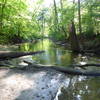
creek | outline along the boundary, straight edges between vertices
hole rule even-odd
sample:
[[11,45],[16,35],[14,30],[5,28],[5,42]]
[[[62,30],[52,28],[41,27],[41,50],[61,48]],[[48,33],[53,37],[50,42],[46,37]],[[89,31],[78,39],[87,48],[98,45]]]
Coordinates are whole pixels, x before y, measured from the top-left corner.
[[[1,96],[0,100],[100,100],[100,77],[78,76],[77,75],[75,76],[65,74],[51,69],[49,70],[39,70],[41,71],[35,70],[27,71],[27,70],[23,72],[23,71],[11,69],[3,69],[1,70],[0,71],[0,98]],[[100,57],[95,57],[78,54],[75,54],[68,50],[67,49],[67,48],[59,46],[54,43],[50,40],[46,39],[42,40],[40,40],[36,43],[35,44],[31,43],[24,43],[16,46],[12,46],[6,47],[2,49],[2,47],[0,47],[0,50],[19,51],[32,51],[45,50],[45,53],[39,54],[32,56],[27,56],[11,60],[6,62],[7,63],[13,66],[21,65],[25,65],[26,64],[22,61],[25,60],[30,61],[30,62],[38,64],[49,65],[53,65],[67,67],[71,67],[68,65],[75,64],[96,63],[100,63]],[[74,69],[86,70],[90,71],[95,70],[100,70],[100,68],[94,67],[95,66],[90,66],[85,68],[77,67]]]

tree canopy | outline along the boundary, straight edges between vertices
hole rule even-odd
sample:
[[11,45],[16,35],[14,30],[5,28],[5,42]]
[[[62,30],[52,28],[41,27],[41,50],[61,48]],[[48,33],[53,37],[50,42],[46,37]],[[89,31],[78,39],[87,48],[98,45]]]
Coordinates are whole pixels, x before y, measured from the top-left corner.
[[67,39],[69,36],[69,27],[71,23],[72,19],[73,20],[76,28],[76,34],[79,34],[88,36],[92,36],[96,35],[100,33],[100,1],[98,0],[55,0],[51,0],[47,2],[46,0],[0,0],[0,38],[4,37],[2,41],[6,40],[6,42],[20,42],[23,40],[34,40],[35,38],[46,37],[46,36],[51,37],[58,40]]

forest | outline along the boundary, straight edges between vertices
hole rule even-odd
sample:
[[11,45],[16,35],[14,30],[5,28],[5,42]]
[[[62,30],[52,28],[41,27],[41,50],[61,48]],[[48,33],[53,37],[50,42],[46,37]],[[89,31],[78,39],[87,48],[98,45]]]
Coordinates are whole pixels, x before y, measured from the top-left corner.
[[99,93],[100,95],[100,35],[100,0],[0,0],[0,84],[0,100],[99,100],[100,98]]
[[[94,46],[99,47],[100,46],[99,42],[100,34],[100,1],[98,0],[81,0],[77,1],[73,0],[57,0],[59,1],[53,0],[49,3],[45,0],[0,0],[0,43],[19,43],[27,41],[34,41],[35,39],[47,37],[51,38],[55,40],[69,40],[69,37],[74,37],[72,36],[71,36],[70,32],[75,30],[74,34],[72,35],[77,35],[77,36],[79,39],[78,43],[79,42],[82,47],[82,44],[84,49],[86,45],[89,48],[94,48],[91,46],[96,45]],[[90,41],[88,40],[93,40],[95,41]],[[75,29],[72,28],[76,27],[75,28]]]

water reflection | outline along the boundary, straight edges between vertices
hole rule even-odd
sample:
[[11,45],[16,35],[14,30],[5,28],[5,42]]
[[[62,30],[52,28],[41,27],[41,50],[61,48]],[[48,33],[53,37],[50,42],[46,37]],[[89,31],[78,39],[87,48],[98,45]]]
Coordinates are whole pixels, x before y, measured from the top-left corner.
[[88,78],[80,76],[76,76],[72,78],[70,78],[69,86],[67,88],[66,85],[61,88],[60,89],[60,94],[59,94],[57,99],[55,100],[99,100],[100,98],[100,86],[99,81],[100,83],[100,78]]
[[76,55],[78,54],[74,54],[65,48],[55,45],[51,40],[45,39],[44,40],[40,40],[40,41],[34,44],[30,43],[26,43],[19,46],[19,50],[22,51],[32,51],[45,50],[45,53],[33,56],[32,57],[33,60],[41,64],[50,65],[56,65],[63,66],[67,66],[71,64],[79,64],[94,63],[100,63],[100,60],[97,60],[100,58],[92,57],[84,56],[80,54]]
[[49,65],[58,65],[65,66],[73,63],[73,59],[74,55],[70,52],[68,50],[64,50],[64,48],[58,47],[53,43],[49,40],[48,39],[41,41],[40,39],[40,41],[33,45],[34,44],[29,44],[27,43],[23,44],[18,48],[22,51],[32,51],[45,50],[45,53],[33,56],[33,60],[34,60],[39,63]]

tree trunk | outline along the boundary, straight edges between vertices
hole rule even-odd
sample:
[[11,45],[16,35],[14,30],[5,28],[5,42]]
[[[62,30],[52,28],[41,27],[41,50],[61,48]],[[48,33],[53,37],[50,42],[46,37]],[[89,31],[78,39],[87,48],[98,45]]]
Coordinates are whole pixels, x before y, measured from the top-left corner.
[[54,15],[55,13],[54,18],[54,25],[55,23],[54,27],[55,25],[55,30],[58,30],[58,14],[57,10],[56,1],[54,0]]
[[79,19],[78,17],[79,21],[79,33],[81,34],[82,33],[81,22],[81,17],[80,4],[80,0],[78,0],[78,15]]
[[[75,8],[73,8],[73,14],[71,23],[69,29],[69,34],[70,40],[71,48],[73,52],[80,52],[80,48],[79,41],[76,34],[76,31],[74,23],[74,12]],[[73,6],[75,4],[75,0],[73,0]]]
[[80,48],[78,38],[77,38],[75,26],[73,20],[70,26],[69,31],[70,35],[69,33],[70,37],[71,48],[73,52],[80,52]]
[[63,2],[64,1],[60,0],[61,12],[61,21],[62,25],[61,28],[62,32],[65,37],[66,40],[67,37],[67,33],[65,29],[65,26],[63,24]]
[[7,1],[8,0],[3,0],[1,5],[1,9],[0,20],[0,32],[2,35],[3,31],[2,33],[3,25],[3,21],[4,15],[4,11]]
[[42,27],[41,31],[42,35],[42,39],[43,39],[45,30],[45,16],[43,12],[42,15]]

